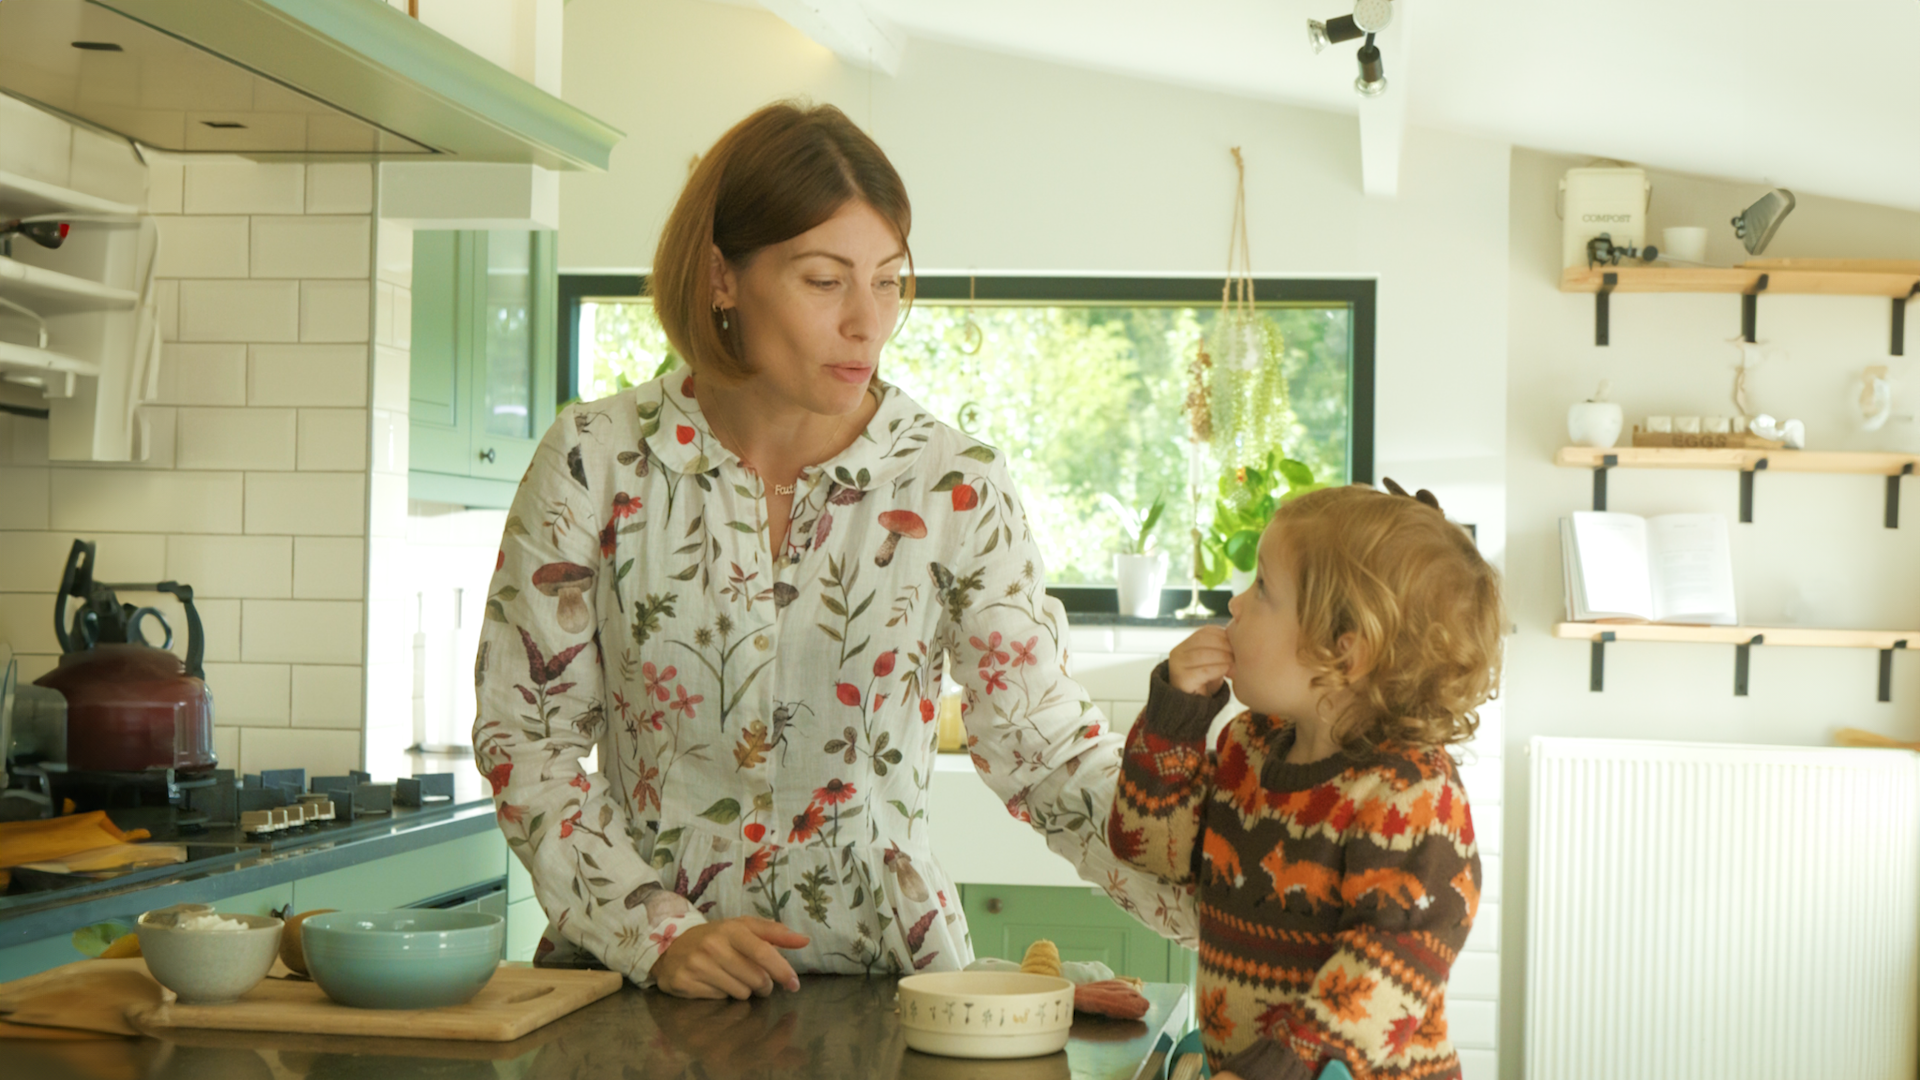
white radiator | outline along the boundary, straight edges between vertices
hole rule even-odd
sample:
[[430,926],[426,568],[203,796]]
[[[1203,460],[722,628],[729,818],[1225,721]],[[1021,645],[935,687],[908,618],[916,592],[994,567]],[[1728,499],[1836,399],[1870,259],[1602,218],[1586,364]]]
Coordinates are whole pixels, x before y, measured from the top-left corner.
[[1751,1080],[1913,1080],[1920,1005],[1920,766],[1909,752],[1535,737],[1531,742],[1526,1044],[1526,1080],[1694,1080],[1711,1076]]

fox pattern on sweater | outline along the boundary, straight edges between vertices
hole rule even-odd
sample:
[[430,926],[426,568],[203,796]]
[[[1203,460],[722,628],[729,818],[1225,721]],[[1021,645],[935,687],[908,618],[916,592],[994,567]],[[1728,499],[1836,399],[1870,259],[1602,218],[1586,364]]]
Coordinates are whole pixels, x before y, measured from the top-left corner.
[[1384,747],[1360,757],[1342,754],[1304,765],[1285,761],[1297,733],[1291,723],[1247,712],[1228,722],[1211,754],[1206,746],[1209,723],[1229,699],[1225,686],[1211,700],[1173,689],[1164,663],[1153,673],[1148,704],[1130,733],[1107,834],[1115,855],[1134,866],[1194,887],[1199,919],[1199,1011],[1203,1041],[1212,1064],[1253,1080],[1308,1080],[1330,1060],[1341,1059],[1359,1080],[1443,1080],[1460,1076],[1458,1061],[1447,1032],[1444,1003],[1448,974],[1478,911],[1481,869],[1468,802],[1453,761],[1443,747]]

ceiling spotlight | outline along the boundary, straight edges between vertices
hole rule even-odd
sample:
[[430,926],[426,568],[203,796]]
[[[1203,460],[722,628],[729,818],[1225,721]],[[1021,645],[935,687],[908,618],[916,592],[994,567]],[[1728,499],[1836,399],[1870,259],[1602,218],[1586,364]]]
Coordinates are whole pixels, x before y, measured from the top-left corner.
[[1359,28],[1352,16],[1341,16],[1327,21],[1309,20],[1309,40],[1314,52],[1318,54],[1331,44],[1337,44],[1364,36],[1365,31]]
[[1356,92],[1365,97],[1376,97],[1385,92],[1387,85],[1381,53],[1373,37],[1391,23],[1393,11],[1391,0],[1355,0],[1352,14],[1322,21],[1309,19],[1308,30],[1309,44],[1317,55],[1329,46],[1364,37],[1364,41],[1358,52],[1359,75],[1354,84]]
[[1372,35],[1368,35],[1368,41],[1358,51],[1359,74],[1354,83],[1356,92],[1365,97],[1377,97],[1387,89],[1387,81],[1384,75],[1384,67],[1380,51],[1372,42]]

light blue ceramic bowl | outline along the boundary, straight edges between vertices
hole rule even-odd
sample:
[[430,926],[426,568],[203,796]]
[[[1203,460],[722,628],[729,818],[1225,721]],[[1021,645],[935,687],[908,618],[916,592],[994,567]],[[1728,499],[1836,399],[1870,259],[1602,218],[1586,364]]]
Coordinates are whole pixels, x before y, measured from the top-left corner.
[[299,927],[309,975],[331,999],[344,1005],[363,1008],[416,1009],[462,1004],[474,997],[487,984],[501,960],[504,937],[504,918],[489,914],[412,909],[368,912],[334,912],[308,917]]

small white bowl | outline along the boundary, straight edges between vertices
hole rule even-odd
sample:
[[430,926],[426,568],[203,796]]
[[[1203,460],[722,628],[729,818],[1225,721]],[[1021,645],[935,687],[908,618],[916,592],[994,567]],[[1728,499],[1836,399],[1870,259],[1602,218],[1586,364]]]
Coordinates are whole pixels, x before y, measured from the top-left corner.
[[181,1004],[195,1005],[228,1003],[239,999],[264,979],[278,953],[283,923],[277,918],[244,914],[225,914],[220,917],[247,923],[247,930],[187,930],[142,916],[135,928],[149,972],[163,986],[174,992]]
[[898,983],[899,1018],[908,1047],[921,1052],[952,1057],[994,1059],[1025,1058],[1055,1053],[1066,1047],[1073,1019],[1073,983],[1065,978],[1013,972],[965,971],[907,976]]

